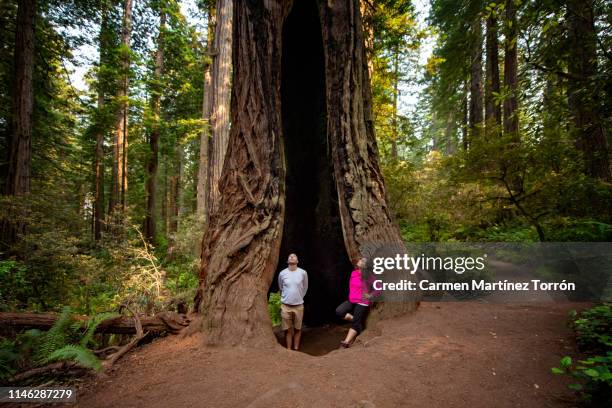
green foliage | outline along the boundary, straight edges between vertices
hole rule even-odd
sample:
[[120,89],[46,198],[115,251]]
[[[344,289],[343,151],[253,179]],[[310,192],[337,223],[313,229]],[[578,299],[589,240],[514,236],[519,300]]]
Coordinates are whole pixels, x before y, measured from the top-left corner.
[[1,340],[0,345],[0,379],[4,379],[18,372],[35,367],[42,366],[55,361],[72,361],[86,368],[97,370],[101,368],[100,362],[90,349],[94,344],[94,333],[100,322],[114,315],[109,313],[104,313],[92,316],[85,327],[72,317],[71,309],[65,307],[52,327],[46,332],[34,329],[25,332],[16,336],[15,340]]
[[0,339],[0,381],[5,379],[9,377],[15,373],[15,367],[19,358],[19,354],[14,342],[7,339]]
[[606,303],[589,309],[579,314],[573,313],[571,323],[576,335],[577,343],[581,351],[587,354],[587,358],[574,362],[570,356],[562,357],[559,366],[551,369],[552,373],[570,376],[578,381],[569,385],[570,388],[578,392],[584,400],[593,406],[609,403],[612,391],[612,304]]
[[281,297],[279,292],[273,292],[275,293],[270,293],[268,303],[268,309],[271,321],[273,326],[277,326],[281,324]]
[[101,322],[112,317],[117,315],[114,313],[100,313],[90,317],[87,323],[84,334],[79,343],[79,346],[83,348],[87,348],[91,345],[95,347],[94,335],[97,328]]
[[70,344],[63,347],[52,352],[45,358],[45,362],[48,363],[55,361],[73,361],[77,363],[82,367],[92,369],[98,371],[102,368],[101,364],[97,357],[93,353],[93,352],[79,345],[74,345]]
[[589,352],[602,352],[608,349],[612,348],[612,303],[606,303],[589,309],[583,312],[572,321],[571,325],[576,333],[578,346],[582,351]]
[[27,266],[18,261],[9,259],[10,260],[0,260],[0,311],[5,310],[10,310],[19,309],[23,304],[31,293],[31,287],[28,280],[27,270]]
[[33,361],[37,364],[44,363],[50,354],[68,344],[74,334],[73,330],[72,330],[74,322],[71,316],[71,309],[66,307],[63,310],[59,317],[50,330],[40,336],[36,335],[37,341],[33,356]]

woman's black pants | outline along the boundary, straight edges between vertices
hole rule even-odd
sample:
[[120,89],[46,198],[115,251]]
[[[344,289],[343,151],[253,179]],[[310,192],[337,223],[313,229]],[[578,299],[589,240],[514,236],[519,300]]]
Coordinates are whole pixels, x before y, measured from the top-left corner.
[[358,334],[362,332],[364,328],[364,325],[369,306],[365,306],[345,301],[336,308],[336,315],[342,319],[348,313],[353,314],[352,327]]

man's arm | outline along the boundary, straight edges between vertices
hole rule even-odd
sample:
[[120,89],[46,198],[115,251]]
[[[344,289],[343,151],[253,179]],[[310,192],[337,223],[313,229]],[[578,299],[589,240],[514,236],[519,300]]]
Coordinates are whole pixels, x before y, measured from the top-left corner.
[[304,293],[305,295],[308,289],[308,276],[306,271],[304,269]]
[[282,270],[280,274],[279,272],[278,280],[278,284],[279,290],[282,296],[282,289],[283,291],[282,284]]

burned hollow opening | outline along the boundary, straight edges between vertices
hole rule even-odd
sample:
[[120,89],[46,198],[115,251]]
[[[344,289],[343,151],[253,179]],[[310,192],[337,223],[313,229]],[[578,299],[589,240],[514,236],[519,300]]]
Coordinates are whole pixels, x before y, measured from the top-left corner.
[[[325,66],[322,35],[316,0],[303,0],[295,2],[283,28],[281,99],[286,168],[286,202],[283,235],[277,270],[285,269],[288,255],[293,252],[299,256],[299,266],[307,271],[309,278],[309,288],[305,300],[305,324],[311,326],[333,321],[335,307],[347,298],[348,286],[351,264],[345,249],[338,205],[338,197],[334,182],[330,148],[326,134]],[[270,291],[277,290],[277,272]]]

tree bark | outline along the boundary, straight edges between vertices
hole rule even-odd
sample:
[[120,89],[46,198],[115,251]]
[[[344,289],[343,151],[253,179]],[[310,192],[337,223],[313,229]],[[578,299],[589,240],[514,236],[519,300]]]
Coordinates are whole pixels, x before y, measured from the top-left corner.
[[[30,192],[31,174],[31,159],[34,99],[33,80],[35,39],[36,7],[36,0],[20,0],[18,3],[14,58],[14,73],[11,116],[11,131],[8,143],[8,166],[5,191],[6,196],[21,197],[26,195]],[[19,210],[18,214],[13,214],[4,221],[2,228],[3,241],[6,246],[16,242],[18,234],[24,233],[26,227],[25,218],[26,214]],[[16,203],[22,207],[25,203]]]
[[212,65],[211,87],[212,95],[212,109],[210,118],[211,132],[212,136],[209,145],[209,155],[208,208],[211,213],[218,209],[220,194],[219,185],[226,155],[228,145],[230,128],[230,98],[232,63],[232,0],[217,0],[215,33],[214,38],[214,55]]
[[97,119],[95,141],[95,160],[94,164],[95,182],[94,225],[94,240],[100,240],[102,232],[102,224],[104,216],[104,141],[106,126],[107,125],[104,114],[105,108],[105,89],[104,78],[101,73],[102,67],[106,63],[105,54],[109,45],[107,39],[109,27],[108,26],[108,12],[105,7],[101,12],[101,17],[99,39],[99,65],[97,90],[98,96]]
[[[104,215],[104,133],[103,129],[97,129],[96,135],[95,156],[95,193],[94,216],[94,238],[97,242],[101,237],[102,231],[102,222]],[[98,112],[102,112],[105,104],[103,91],[99,90],[98,93]]]
[[503,112],[504,130],[505,134],[510,136],[513,140],[518,141],[519,137],[518,96],[518,58],[517,45],[518,37],[517,16],[516,18],[517,9],[514,0],[506,0],[505,37],[504,78],[504,84],[508,93],[505,98],[503,104]]
[[456,130],[455,117],[455,112],[451,110],[447,114],[445,130],[445,155],[450,156],[455,154],[457,150],[457,145],[455,135]]
[[[33,313],[0,313],[0,327],[12,327],[18,329],[35,328],[43,330],[48,330],[53,326],[59,317],[59,315],[49,313],[45,314]],[[174,332],[178,331],[187,324],[185,317],[173,312],[161,312],[155,316],[139,318],[144,330],[157,333],[169,331]],[[135,334],[136,330],[133,318],[123,316],[119,316],[103,320],[96,328],[95,333]],[[81,322],[83,327],[87,326],[88,316],[83,316],[73,315],[72,318]]]
[[470,138],[473,140],[479,138],[482,129],[483,121],[483,95],[482,72],[482,30],[480,17],[476,17],[472,25],[472,34],[473,38],[471,54],[470,85],[470,99],[469,118]]
[[130,58],[130,48],[132,28],[132,0],[124,0],[124,8],[122,28],[121,51],[121,70],[117,96],[118,110],[116,120],[113,144],[113,164],[111,197],[109,205],[109,213],[112,213],[118,204],[122,213],[125,209],[126,203],[126,195],[128,186],[127,163],[128,137],[128,118],[129,106],[128,101]]
[[398,111],[399,83],[399,51],[397,45],[394,50],[393,71],[393,109],[392,124],[393,128],[392,133],[391,148],[391,155],[392,159],[397,160],[398,158],[398,153],[397,144],[399,136]]
[[266,295],[274,274],[282,233],[285,196],[283,183],[285,174],[280,105],[281,43],[283,21],[289,11],[290,3],[283,0],[239,2],[234,3],[233,51],[234,85],[232,89],[232,124],[228,154],[228,164],[222,173],[219,211],[212,212],[203,240],[200,286],[195,299],[195,310],[203,310],[203,326],[213,343],[225,340],[232,344],[250,339],[269,343],[274,341],[268,314]]
[[[198,167],[197,202],[197,213],[199,218],[206,222],[209,213],[208,209],[209,155],[209,149],[211,133],[210,119],[212,107],[212,97],[211,62],[205,65],[204,76],[202,115],[204,123],[200,138],[199,162]],[[209,54],[212,54],[214,42],[215,11],[211,8],[208,13],[208,23],[207,50]]]
[[152,90],[151,108],[153,116],[149,142],[150,146],[150,155],[147,166],[147,182],[146,186],[147,198],[147,210],[146,212],[144,234],[147,240],[151,243],[155,243],[156,235],[156,211],[157,179],[160,131],[159,127],[161,108],[162,78],[164,54],[164,35],[166,19],[166,14],[163,8],[160,12],[160,22],[155,59],[154,82]]
[[605,180],[611,180],[609,153],[606,133],[600,113],[599,100],[599,87],[596,80],[598,72],[597,59],[597,36],[594,21],[593,0],[567,0],[567,19],[569,23],[569,40],[570,38],[568,69],[570,76],[568,83],[568,100],[572,118],[575,144],[578,150],[582,153],[584,161],[584,171],[588,176]]
[[[195,308],[203,314],[203,327],[209,342],[229,344],[248,342],[252,345],[275,343],[267,308],[267,294],[277,265],[284,222],[301,222],[296,219],[285,220],[285,188],[286,160],[283,147],[284,139],[281,117],[281,59],[283,22],[291,6],[290,2],[277,0],[240,2],[234,4],[234,39],[233,50],[234,84],[232,91],[232,125],[227,160],[221,177],[219,210],[211,214],[210,225],[203,238],[199,288],[195,300]],[[331,150],[330,161],[338,197],[337,203],[341,220],[344,246],[349,257],[355,258],[376,244],[403,245],[399,230],[393,222],[385,197],[386,193],[379,164],[371,110],[371,97],[358,0],[318,2],[323,42],[325,70],[326,139]],[[388,311],[414,309],[416,302],[384,306]],[[373,314],[380,314],[383,308],[379,306]]]
[[495,134],[499,135],[501,133],[499,127],[501,125],[502,115],[500,104],[496,102],[496,98],[495,94],[499,95],[500,91],[499,56],[498,39],[497,18],[493,13],[487,18],[486,34],[486,55],[487,53],[486,66],[485,99],[485,121],[487,129],[487,134],[491,136]]
[[164,236],[168,237],[168,218],[169,196],[168,192],[169,188],[168,165],[168,155],[162,152],[163,176],[163,193],[161,213],[162,222],[163,228],[163,232]]
[[463,97],[461,102],[462,110],[462,125],[461,129],[462,133],[462,147],[464,151],[467,151],[469,147],[468,130],[468,118],[469,114],[468,99],[468,92],[467,90],[468,86],[466,81],[464,86]]
[[[168,217],[169,217],[168,234],[172,234],[177,232],[181,210],[181,185],[183,177],[183,147],[180,140],[177,139],[175,149],[175,157],[174,155],[175,162],[173,166],[173,173],[170,178],[169,188]],[[169,248],[171,252],[171,245]]]

